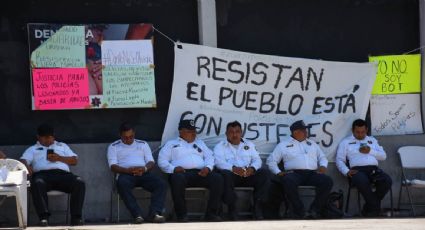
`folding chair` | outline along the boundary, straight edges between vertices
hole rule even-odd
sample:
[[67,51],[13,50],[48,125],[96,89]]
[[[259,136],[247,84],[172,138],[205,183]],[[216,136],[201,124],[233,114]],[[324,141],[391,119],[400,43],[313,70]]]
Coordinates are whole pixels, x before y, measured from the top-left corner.
[[[413,188],[418,189],[422,188],[423,190],[425,187],[425,181],[416,179],[408,179],[406,172],[407,170],[416,171],[425,169],[425,146],[405,146],[398,149],[398,153],[400,158],[402,175],[401,173],[401,182],[399,195],[398,206],[399,210],[401,205],[410,204],[411,209],[413,216],[416,216],[415,206],[425,206],[425,203],[414,203],[412,194],[409,188]],[[402,191],[402,187],[405,187],[408,197],[409,203],[401,203]]]
[[0,205],[4,202],[7,197],[15,196],[16,200],[16,204],[19,228],[27,228],[27,177],[28,171],[23,163],[13,159],[0,159],[0,167],[7,171],[7,177],[5,181],[0,184],[0,196],[6,196],[0,201]]

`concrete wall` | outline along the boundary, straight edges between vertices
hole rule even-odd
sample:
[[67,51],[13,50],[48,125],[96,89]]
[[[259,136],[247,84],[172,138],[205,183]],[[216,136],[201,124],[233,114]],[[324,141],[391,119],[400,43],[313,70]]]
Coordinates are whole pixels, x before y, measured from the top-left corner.
[[[106,222],[110,221],[111,204],[112,197],[113,203],[112,210],[114,221],[116,217],[116,197],[111,196],[112,186],[112,175],[108,167],[106,157],[106,152],[108,144],[70,144],[70,146],[79,156],[79,162],[77,166],[71,168],[72,172],[82,177],[86,182],[87,187],[84,208],[84,216],[87,222]],[[424,140],[424,135],[413,135],[409,136],[398,136],[382,137],[378,139],[385,149],[388,156],[387,160],[381,163],[381,167],[392,177],[393,181],[394,200],[395,204],[398,198],[398,194],[400,183],[401,170],[398,157],[396,152],[399,147],[405,145],[425,145]],[[65,210],[66,197],[55,197],[49,200],[52,211],[51,223],[56,223],[63,224],[65,220],[63,213],[54,210]],[[5,222],[12,223],[16,222],[16,217],[14,200],[9,198],[0,209],[0,223]],[[346,196],[347,188],[346,179],[337,170],[334,163],[330,163],[328,173],[334,180],[334,190],[342,189]],[[28,146],[0,146],[1,149],[7,153],[8,157],[18,159]],[[35,214],[32,202],[30,205],[30,224],[35,224],[39,221]],[[131,217],[121,202],[121,220],[129,220]],[[357,211],[355,200],[356,196],[351,196],[350,213],[355,214]],[[172,201],[169,193],[166,202],[167,211],[168,215],[172,209]],[[384,200],[383,207],[386,208],[390,207],[389,200],[389,195]],[[151,142],[150,145],[153,151],[158,148],[159,142]],[[202,209],[200,204],[192,204],[188,209]],[[148,200],[143,200],[142,207],[147,211],[148,204]],[[157,167],[156,172],[161,174],[165,180],[167,176],[160,172]],[[405,193],[403,198],[406,199]]]

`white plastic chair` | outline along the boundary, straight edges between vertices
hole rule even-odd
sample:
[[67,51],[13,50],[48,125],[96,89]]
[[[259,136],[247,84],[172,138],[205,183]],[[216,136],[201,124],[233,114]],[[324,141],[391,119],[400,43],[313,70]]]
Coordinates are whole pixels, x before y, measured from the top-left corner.
[[19,225],[20,228],[27,228],[27,177],[28,171],[24,164],[16,160],[12,159],[0,159],[0,168],[4,168],[8,170],[8,172],[6,180],[0,182],[0,196],[5,196],[0,202],[0,206],[7,197],[16,196],[16,201],[17,213]]
[[425,187],[419,183],[412,183],[413,179],[409,180],[406,176],[406,170],[425,170],[425,146],[405,146],[398,149],[398,153],[400,158],[402,171],[400,191],[399,195],[398,208],[400,209],[401,202],[402,188],[405,187],[408,196],[409,202],[413,215],[416,216],[415,210],[414,206],[425,206],[425,204],[415,203],[413,202],[413,198],[411,192],[409,188],[422,189]]

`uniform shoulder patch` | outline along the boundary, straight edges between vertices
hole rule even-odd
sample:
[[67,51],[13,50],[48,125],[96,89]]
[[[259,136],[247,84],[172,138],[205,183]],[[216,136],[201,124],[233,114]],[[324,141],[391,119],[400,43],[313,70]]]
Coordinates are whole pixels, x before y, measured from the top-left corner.
[[244,150],[249,150],[249,146],[245,145],[244,148]]
[[370,139],[368,142],[367,140],[368,144],[372,144],[373,143]]
[[112,146],[115,146],[119,144],[120,142],[120,140],[117,140],[119,141],[114,141],[116,142],[112,143]]
[[306,141],[307,145],[310,145],[308,146],[312,145],[311,142],[307,141],[307,143]]
[[295,145],[292,144],[287,145],[285,146],[287,147],[290,148],[288,147],[293,147]]
[[43,147],[38,147],[40,148],[36,148],[36,150],[43,150]]
[[173,148],[180,147],[180,144],[176,144],[171,147]]
[[351,142],[348,144],[353,145],[351,144],[356,144],[355,140],[354,142]]

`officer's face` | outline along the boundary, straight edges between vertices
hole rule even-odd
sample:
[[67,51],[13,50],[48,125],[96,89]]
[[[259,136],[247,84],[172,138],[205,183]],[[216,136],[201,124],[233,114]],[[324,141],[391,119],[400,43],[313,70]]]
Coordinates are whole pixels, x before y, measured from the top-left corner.
[[238,145],[240,143],[242,135],[242,131],[240,127],[238,126],[234,126],[236,127],[229,127],[226,132],[227,139],[231,144]]
[[292,137],[297,140],[300,141],[302,141],[306,139],[307,137],[307,129],[297,129],[292,132]]
[[120,137],[121,135],[121,139],[124,144],[130,145],[134,142],[135,134],[134,130],[127,130],[129,131],[125,131],[121,132]]
[[352,129],[353,135],[354,137],[359,140],[363,140],[366,137],[367,133],[368,130],[366,126],[355,126],[353,130]]
[[182,128],[182,129],[179,130],[179,133],[180,137],[189,143],[191,143],[195,140],[196,136],[196,130],[194,130]]
[[53,144],[55,139],[54,136],[48,135],[50,136],[41,136],[37,135],[37,139],[40,144],[47,147]]

